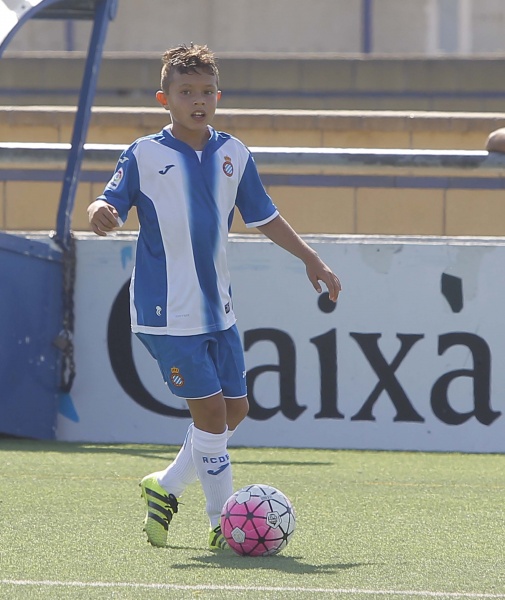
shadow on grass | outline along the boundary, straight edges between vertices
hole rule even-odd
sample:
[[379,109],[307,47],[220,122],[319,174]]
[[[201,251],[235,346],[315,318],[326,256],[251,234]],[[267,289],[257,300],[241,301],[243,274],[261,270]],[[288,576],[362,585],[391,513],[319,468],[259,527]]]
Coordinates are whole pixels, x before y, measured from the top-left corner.
[[[232,461],[233,465],[258,465],[291,466],[295,465],[300,466],[325,466],[333,464],[333,463],[326,461],[310,461],[302,460],[304,461],[288,460],[284,461],[264,459],[256,461],[240,460],[232,457]],[[234,449],[230,449],[231,453]],[[261,451],[261,448],[256,449]]]
[[[39,440],[7,437],[0,434],[0,451],[17,452],[43,452],[89,454],[113,454],[155,458],[167,461],[173,459],[179,450],[179,446],[173,445],[121,444],[97,444]],[[326,461],[317,461],[271,460],[267,458],[257,461],[235,459],[232,464],[239,465],[259,465],[290,466],[294,465],[307,466],[325,466],[333,463]],[[233,451],[234,447],[229,449]]]
[[242,557],[229,552],[225,552],[214,555],[197,557],[191,559],[191,563],[181,564],[172,564],[170,568],[182,570],[198,568],[204,569],[227,568],[246,570],[262,570],[279,571],[290,574],[306,574],[310,575],[325,574],[334,574],[343,571],[372,565],[374,563],[339,563],[319,564],[315,565],[304,561],[302,557],[278,555],[266,557]]
[[147,456],[155,458],[162,458],[165,460],[175,457],[180,446],[170,445],[116,444],[98,444],[40,440],[0,437],[0,452],[4,451],[13,452],[51,452],[65,454],[112,454],[136,456]]

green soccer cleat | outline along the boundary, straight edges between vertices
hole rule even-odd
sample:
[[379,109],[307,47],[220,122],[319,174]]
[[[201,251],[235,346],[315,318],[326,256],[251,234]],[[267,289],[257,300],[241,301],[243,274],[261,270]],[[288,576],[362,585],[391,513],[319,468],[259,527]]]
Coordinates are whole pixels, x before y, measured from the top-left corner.
[[141,488],[141,495],[146,502],[147,512],[144,523],[144,530],[147,534],[148,542],[157,547],[166,547],[167,541],[168,527],[173,517],[173,514],[178,512],[178,499],[172,494],[168,494],[160,485],[155,474],[151,474],[143,478],[139,485]]
[[209,536],[209,548],[212,550],[224,550],[230,548],[222,532],[220,524],[213,529],[210,529]]

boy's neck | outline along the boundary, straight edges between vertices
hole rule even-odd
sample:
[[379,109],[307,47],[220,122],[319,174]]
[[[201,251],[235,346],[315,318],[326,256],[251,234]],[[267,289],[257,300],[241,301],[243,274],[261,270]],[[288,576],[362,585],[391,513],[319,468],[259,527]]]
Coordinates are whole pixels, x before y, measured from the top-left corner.
[[190,146],[194,151],[202,151],[211,136],[208,126],[204,131],[194,131],[179,128],[173,124],[168,127],[173,137]]

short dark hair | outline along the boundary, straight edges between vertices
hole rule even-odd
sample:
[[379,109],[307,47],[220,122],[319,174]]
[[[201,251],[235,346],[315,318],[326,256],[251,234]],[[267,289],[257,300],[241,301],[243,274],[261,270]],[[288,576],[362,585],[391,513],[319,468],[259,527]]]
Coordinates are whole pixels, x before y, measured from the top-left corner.
[[212,51],[205,45],[199,45],[191,43],[190,46],[184,45],[180,45],[164,52],[162,58],[163,66],[161,72],[161,87],[164,92],[168,92],[168,88],[174,71],[181,73],[194,73],[198,71],[202,71],[216,76],[217,84],[219,81],[219,74],[216,60]]

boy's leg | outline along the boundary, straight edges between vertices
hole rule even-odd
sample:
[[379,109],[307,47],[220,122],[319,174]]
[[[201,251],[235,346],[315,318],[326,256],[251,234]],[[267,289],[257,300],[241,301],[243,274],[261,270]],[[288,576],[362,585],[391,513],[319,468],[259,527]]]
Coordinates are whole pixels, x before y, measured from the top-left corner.
[[[168,526],[178,506],[177,498],[181,496],[188,485],[198,480],[198,475],[193,458],[193,438],[194,424],[190,423],[183,445],[173,462],[163,471],[156,472],[144,477],[141,483],[142,494],[147,504],[147,512],[144,529],[151,544],[157,546],[165,546],[167,542]],[[225,399],[227,428],[226,433],[226,441],[232,436],[237,426],[246,416],[248,409],[247,398],[231,399]],[[208,510],[211,523],[216,521],[215,517],[210,518],[210,514],[214,510],[213,503],[217,501],[217,505],[222,501],[220,496],[215,497],[215,493],[210,492],[212,496]],[[233,493],[229,492],[224,501]],[[211,528],[218,528],[218,523]]]
[[[159,483],[166,491],[171,493],[178,498],[182,495],[186,487],[191,484],[196,482],[198,478],[192,455],[192,437],[195,424],[191,423],[188,428],[183,445],[174,460],[169,464],[165,470],[157,472],[156,475]],[[248,404],[243,398],[239,399],[225,399],[226,406],[227,440],[231,437],[240,422],[247,416]]]
[[[191,398],[188,403],[194,423],[192,436],[189,430],[184,444],[173,463],[166,469],[146,477],[141,482],[142,494],[147,504],[148,510],[145,525],[149,541],[155,545],[166,545],[167,532],[173,513],[177,512],[177,500],[175,494],[180,495],[187,484],[195,480],[195,475],[200,479],[207,502],[207,510],[213,529],[219,529],[219,519],[222,507],[232,492],[231,466],[227,450],[227,439],[247,413],[248,407],[245,386],[245,368],[240,338],[235,326],[228,330],[211,335],[183,337],[138,335],[158,363],[166,382],[174,394],[179,395],[183,392]],[[210,542],[211,547],[222,547],[224,539],[219,531]],[[220,388],[224,390],[206,397],[206,391]],[[174,367],[180,375],[174,380]],[[149,534],[151,528],[156,530],[156,536]],[[229,396],[225,399],[223,392]]]
[[[209,541],[211,548],[223,548],[227,546],[220,529],[220,516],[223,505],[233,492],[231,460],[227,450],[227,441],[239,423],[247,415],[248,405],[247,398],[225,399],[221,393],[206,398],[187,401],[194,420],[193,439],[193,458],[196,470],[206,498],[206,510],[209,518],[211,530]],[[229,402],[233,403],[229,416],[227,409]],[[234,430],[228,430],[227,422]]]
[[192,454],[192,438],[194,426],[192,422],[188,428],[184,442],[174,460],[169,464],[165,470],[156,473],[158,481],[165,490],[173,494],[178,498],[182,495],[186,487],[191,484],[196,482],[198,478],[194,464]]
[[[192,457],[192,436],[193,424],[190,424],[183,444],[178,454],[174,460],[165,470],[152,473],[144,477],[140,484],[147,511],[144,523],[144,529],[151,544],[157,546],[166,546],[168,535],[168,529],[174,513],[178,512],[178,502],[177,498],[181,496],[187,485],[197,480],[197,476]],[[136,335],[157,362],[165,381],[169,386],[171,367],[174,363],[174,357],[184,352],[184,347],[180,348],[179,344],[188,341],[184,339],[138,333]],[[189,355],[193,354],[190,348]]]
[[228,439],[232,436],[239,424],[244,420],[248,413],[249,407],[248,398],[246,396],[238,398],[225,398],[226,408],[226,421],[228,429]]
[[192,440],[193,424],[191,423],[186,434],[185,440],[174,461],[163,471],[155,472],[143,478],[140,484],[142,494],[147,506],[147,512],[144,522],[144,529],[151,544],[155,546],[166,546],[168,535],[168,529],[174,513],[178,513],[178,499],[183,493],[187,485],[198,480],[192,456]]
[[188,400],[188,405],[193,418],[194,425],[192,441],[193,447],[192,451],[194,464],[206,498],[206,508],[212,529],[218,526],[222,507],[232,493],[232,471],[230,458],[227,451],[226,402],[221,392],[207,398]]

